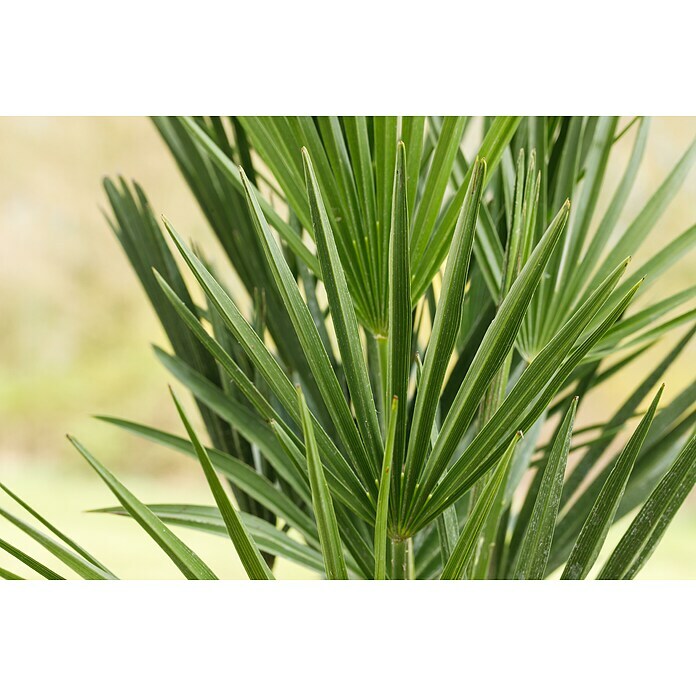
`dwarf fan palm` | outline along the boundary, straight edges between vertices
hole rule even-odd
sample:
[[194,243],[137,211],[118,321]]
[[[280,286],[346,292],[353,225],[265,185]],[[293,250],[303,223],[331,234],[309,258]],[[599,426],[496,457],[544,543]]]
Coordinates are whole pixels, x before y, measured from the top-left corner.
[[[75,445],[121,503],[105,511],[134,518],[188,578],[214,578],[214,572],[168,528],[178,525],[230,537],[250,578],[272,579],[275,556],[283,556],[333,578],[544,578],[563,565],[563,578],[587,578],[615,521],[640,508],[630,528],[599,573],[600,578],[634,578],[653,550],[696,478],[696,382],[659,409],[661,376],[694,334],[693,286],[634,313],[631,302],[696,243],[695,225],[626,277],[626,267],[687,175],[696,154],[694,143],[626,229],[617,225],[638,172],[647,137],[648,119],[635,119],[622,131],[613,117],[486,117],[474,160],[467,159],[461,144],[475,126],[467,117],[242,117],[238,118],[154,118],[154,122],[220,242],[253,308],[246,317],[242,300],[226,289],[227,274],[190,247],[167,219],[162,230],[138,184],[104,181],[113,214],[108,218],[166,331],[173,352],[155,349],[164,367],[194,396],[212,446],[204,447],[175,396],[187,438],[121,419],[103,418],[127,431],[198,458],[217,505],[144,505],[76,440]],[[689,331],[651,373],[641,376],[609,421],[574,430],[575,413],[595,388],[631,363],[666,333],[682,325]],[[111,571],[5,488],[53,537],[0,510],[82,578],[113,578]],[[636,131],[632,155],[606,210],[599,216],[598,203],[613,145],[629,131]],[[172,246],[204,294],[205,306],[194,303],[172,251]],[[1,547],[46,578],[59,574],[1,540]],[[629,420],[641,417],[620,454],[612,457],[612,446]],[[231,502],[217,474],[230,483],[239,511]],[[582,453],[565,474],[570,451]],[[639,406],[656,391],[644,414]]]

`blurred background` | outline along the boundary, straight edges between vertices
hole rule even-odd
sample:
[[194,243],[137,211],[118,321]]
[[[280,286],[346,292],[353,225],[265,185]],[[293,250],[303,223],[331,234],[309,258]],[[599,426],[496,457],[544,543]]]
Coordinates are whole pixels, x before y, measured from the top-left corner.
[[[156,213],[164,213],[184,236],[194,240],[212,257],[220,250],[155,128],[146,118],[0,118],[0,298],[0,479],[124,578],[181,578],[175,566],[132,521],[84,512],[116,503],[112,495],[63,437],[73,433],[145,503],[213,503],[203,474],[193,460],[132,437],[90,417],[97,414],[115,415],[178,432],[183,431],[166,388],[168,377],[151,352],[150,344],[167,342],[101,210],[106,204],[100,180],[118,174],[141,183]],[[696,135],[696,118],[655,118],[641,170],[620,225],[627,225],[668,173]],[[640,578],[696,579],[696,497],[692,493]],[[696,221],[696,174],[694,170],[633,262],[637,265]],[[177,528],[178,532],[222,578],[244,577],[228,540]],[[601,387],[584,406],[578,426],[611,415],[633,386],[630,369]],[[657,300],[695,283],[696,259],[692,252],[646,294]],[[667,398],[673,398],[694,376],[696,341],[692,342],[666,374]],[[602,212],[619,179],[634,140],[632,133],[616,144],[599,208]],[[685,332],[681,328],[634,363],[635,375],[651,368]],[[0,536],[44,560],[47,553],[1,519]],[[280,560],[277,575],[286,578],[312,577],[311,573]],[[3,552],[0,565],[23,574],[21,566]],[[1,506],[15,511],[12,501],[2,494]],[[624,522],[611,533],[614,538],[627,526]]]

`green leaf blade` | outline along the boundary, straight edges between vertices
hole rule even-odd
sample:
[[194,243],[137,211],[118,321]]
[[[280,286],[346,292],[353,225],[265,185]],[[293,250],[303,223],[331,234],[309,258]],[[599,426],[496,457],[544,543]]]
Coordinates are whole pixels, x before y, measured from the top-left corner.
[[391,476],[398,411],[398,397],[393,397],[386,440],[380,480],[374,538],[375,558],[375,580],[384,580],[386,576],[387,550],[387,532]]
[[213,572],[190,548],[175,535],[107,469],[92,456],[75,438],[68,436],[69,440],[82,456],[102,479],[129,513],[171,559],[187,579],[198,580],[213,580],[217,578]]
[[691,438],[679,454],[675,462],[647,500],[599,574],[598,579],[632,579],[648,559],[684,500],[696,483],[696,434],[692,434]]
[[459,580],[464,578],[467,567],[473,559],[476,549],[476,545],[488,515],[494,504],[497,497],[504,493],[504,486],[517,443],[522,436],[521,432],[516,434],[500,461],[494,474],[487,483],[478,499],[463,528],[454,549],[441,574],[441,580]]
[[258,548],[241,520],[239,513],[232,505],[217,476],[212,463],[205,449],[198,438],[174,392],[170,389],[171,394],[180,417],[184,425],[195,450],[226,527],[228,534],[236,549],[249,578],[253,580],[269,580],[274,579],[273,574],[263,558]]
[[513,575],[514,579],[540,580],[544,577],[549,556],[560,502],[561,492],[567,461],[578,398],[575,396],[564,418],[555,439],[542,477],[540,486],[521,546]]
[[314,436],[312,421],[301,389],[298,386],[297,393],[301,412],[308,468],[314,509],[324,560],[327,579],[333,580],[343,580],[348,579],[344,556],[331,494],[328,487]]

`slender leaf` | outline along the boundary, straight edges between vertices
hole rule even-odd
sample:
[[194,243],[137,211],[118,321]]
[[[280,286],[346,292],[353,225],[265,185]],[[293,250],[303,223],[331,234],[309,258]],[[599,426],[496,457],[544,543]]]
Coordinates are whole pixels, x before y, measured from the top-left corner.
[[0,538],[0,549],[2,549],[48,580],[64,580],[65,578],[11,544]]
[[231,503],[218,478],[211,461],[205,449],[200,442],[174,392],[170,389],[171,394],[180,417],[192,443],[228,532],[228,534],[236,549],[249,578],[253,580],[267,580],[274,579],[272,572],[266,563],[254,541],[244,525],[238,512]]
[[173,561],[187,579],[198,580],[206,580],[217,579],[211,569],[185,544],[177,537],[142,503],[126,488],[73,437],[68,436],[69,440],[88,463],[102,479],[129,513]]
[[303,417],[302,423],[305,440],[306,455],[315,516],[317,523],[327,578],[331,580],[347,579],[347,573],[344,556],[331,494],[327,485],[314,436],[312,423],[306,403],[300,388],[297,388],[298,399]]
[[486,169],[485,161],[479,161],[475,164],[466,198],[459,217],[453,238],[432,331],[417,392],[406,460],[402,471],[405,476],[401,496],[401,514],[405,516],[429,447],[431,428],[447,365],[455,344],[461,318],[461,308],[476,227],[476,222]]
[[597,579],[633,579],[648,559],[684,500],[696,483],[696,435],[692,435],[688,443],[681,452],[671,468],[651,495],[622,538],[600,573]]
[[438,439],[423,470],[420,495],[421,499],[430,493],[444,471],[461,438],[461,433],[466,429],[473,418],[485,390],[513,345],[526,310],[538,284],[547,261],[562,233],[569,213],[569,202],[566,202],[548,229],[501,304],[494,320],[490,325],[442,426]]
[[88,580],[97,580],[118,579],[110,572],[105,570],[100,566],[95,565],[70,548],[58,543],[47,535],[16,517],[0,507],[0,514],[17,527],[45,548],[54,556],[81,577]]
[[543,473],[540,486],[520,550],[515,569],[513,573],[513,578],[522,580],[526,579],[535,580],[543,579],[550,552],[559,506],[561,492],[578,400],[575,396],[559,428]]
[[375,526],[375,539],[374,543],[375,553],[375,580],[384,580],[386,575],[387,526],[389,505],[389,496],[396,427],[398,412],[398,398],[394,396],[392,403],[380,479]]
[[[297,541],[284,532],[264,520],[247,513],[240,513],[242,522],[249,532],[260,550],[284,558],[318,572],[323,572],[324,567],[321,555],[318,551]],[[148,504],[149,509],[161,519],[163,523],[201,531],[229,538],[228,531],[218,508],[211,506],[180,504]],[[90,512],[114,514],[120,516],[130,517],[129,513],[122,506],[97,509]]]
[[624,448],[594,504],[567,562],[561,580],[584,579],[590,571],[600,552],[616,513],[634,464],[651,424],[660,398],[664,389],[662,385],[646,414]]
[[103,564],[78,544],[68,537],[30,506],[22,499],[3,484],[0,482],[0,488],[28,512],[38,521],[51,532],[86,560],[109,575],[113,575]]
[[486,484],[463,528],[453,552],[443,570],[441,580],[452,580],[463,579],[468,565],[473,559],[479,537],[490,511],[494,504],[497,497],[503,494],[505,482],[517,442],[522,436],[521,431],[513,439],[500,461],[494,474]]
[[341,262],[319,187],[307,150],[303,149],[302,153],[309,201],[319,260],[322,270],[322,275],[328,298],[334,327],[349,389],[356,413],[359,430],[368,447],[372,459],[377,460],[383,455],[381,438],[374,401],[359,336],[357,320]]

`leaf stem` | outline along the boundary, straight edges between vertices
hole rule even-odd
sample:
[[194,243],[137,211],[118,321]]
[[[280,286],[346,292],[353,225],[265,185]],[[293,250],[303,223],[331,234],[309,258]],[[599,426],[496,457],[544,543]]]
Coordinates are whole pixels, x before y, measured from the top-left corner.
[[407,580],[414,579],[415,573],[414,568],[413,549],[412,538],[392,538],[391,542],[392,558],[392,579],[397,580]]

